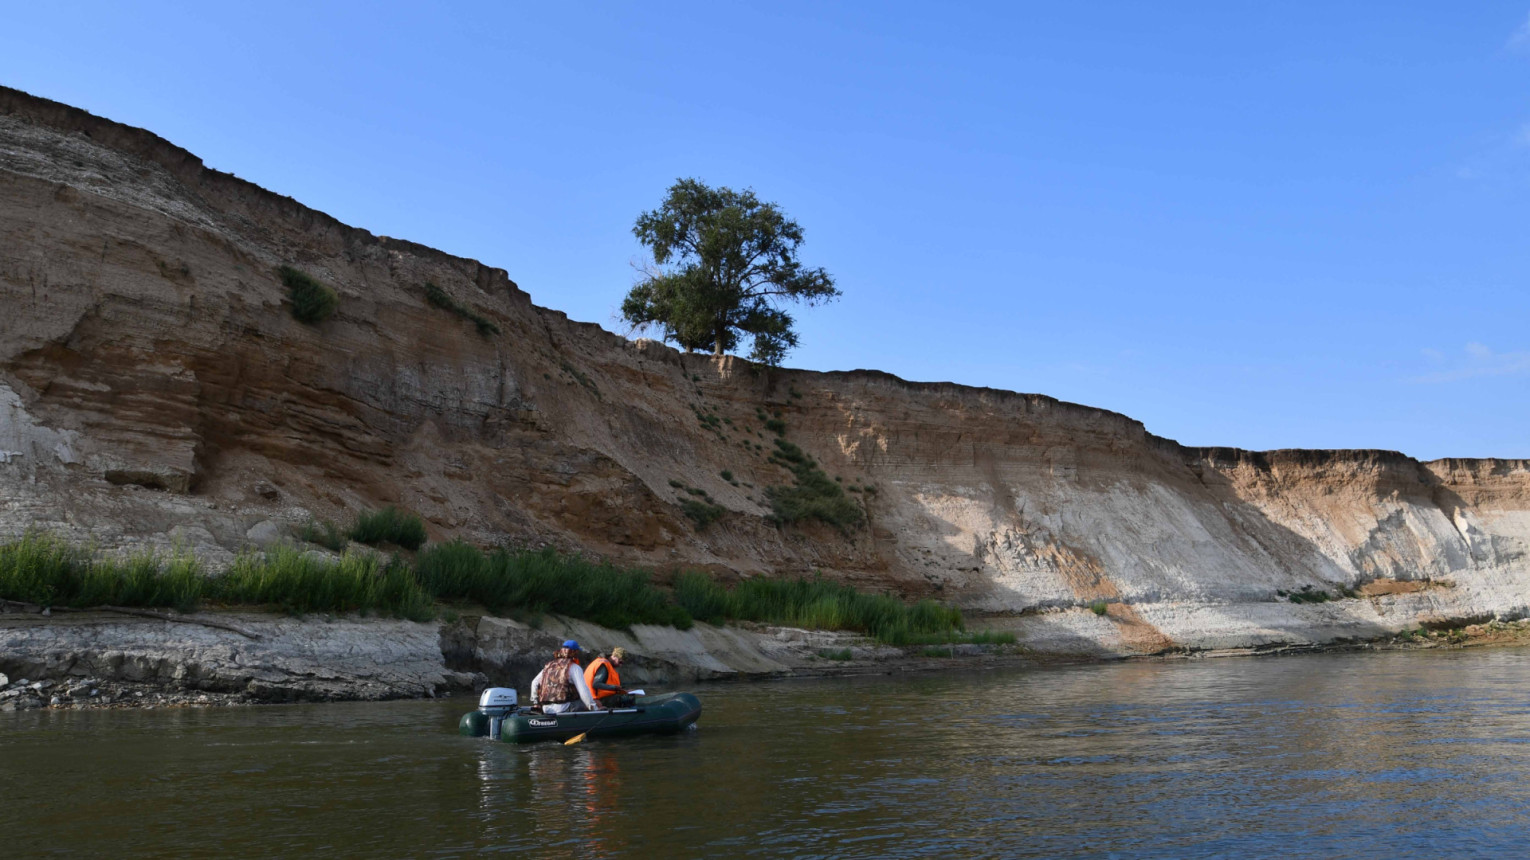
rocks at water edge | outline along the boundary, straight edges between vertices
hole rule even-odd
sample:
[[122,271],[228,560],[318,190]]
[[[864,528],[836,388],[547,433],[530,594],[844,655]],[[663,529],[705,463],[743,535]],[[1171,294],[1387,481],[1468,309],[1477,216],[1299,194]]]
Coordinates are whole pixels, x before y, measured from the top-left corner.
[[0,683],[0,713],[44,709],[75,710],[90,708],[143,708],[185,706],[222,706],[251,703],[251,699],[243,694],[216,693],[194,690],[167,690],[158,685],[121,682],[103,682],[96,679],[85,679],[61,685],[48,681],[31,682],[23,679],[16,684]]

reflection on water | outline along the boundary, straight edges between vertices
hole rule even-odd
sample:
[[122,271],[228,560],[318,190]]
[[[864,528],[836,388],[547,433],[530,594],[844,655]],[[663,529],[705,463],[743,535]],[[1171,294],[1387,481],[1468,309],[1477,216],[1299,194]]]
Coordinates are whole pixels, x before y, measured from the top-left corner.
[[651,852],[680,856],[984,857],[1519,856],[1530,839],[1530,651],[1331,655],[1281,659],[1146,663],[700,688],[706,710],[697,730],[678,735],[520,747],[455,735],[455,721],[472,700],[137,712],[29,712],[0,715],[0,825],[8,857],[50,854],[290,856],[445,857],[530,850],[537,856],[619,857]]

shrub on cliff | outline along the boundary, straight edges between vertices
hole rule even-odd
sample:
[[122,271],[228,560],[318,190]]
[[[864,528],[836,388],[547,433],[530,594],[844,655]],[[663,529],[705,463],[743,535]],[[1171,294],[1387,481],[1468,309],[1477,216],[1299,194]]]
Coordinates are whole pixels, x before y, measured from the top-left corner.
[[338,307],[339,296],[335,291],[303,272],[288,266],[281,266],[279,272],[283,283],[288,287],[293,316],[301,322],[308,324],[316,324],[330,317]]
[[359,516],[348,535],[352,540],[371,545],[387,542],[411,550],[418,549],[428,539],[424,523],[418,515],[401,510],[391,505],[380,510],[365,512]]
[[777,438],[775,442],[777,450],[771,453],[770,462],[786,467],[793,473],[796,481],[794,486],[772,486],[765,490],[773,511],[772,519],[779,523],[789,523],[807,519],[815,519],[847,529],[861,523],[865,514],[856,500],[847,495],[841,485],[828,477],[809,456],[793,443]]

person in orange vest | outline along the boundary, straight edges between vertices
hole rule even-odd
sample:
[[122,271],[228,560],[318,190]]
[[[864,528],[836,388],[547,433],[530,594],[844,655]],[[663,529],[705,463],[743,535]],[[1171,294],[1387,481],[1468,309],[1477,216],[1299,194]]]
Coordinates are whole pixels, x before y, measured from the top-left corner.
[[612,650],[609,657],[599,655],[585,670],[584,676],[587,685],[601,706],[606,708],[631,706],[633,700],[622,687],[618,670],[625,658],[625,649],[618,647]]

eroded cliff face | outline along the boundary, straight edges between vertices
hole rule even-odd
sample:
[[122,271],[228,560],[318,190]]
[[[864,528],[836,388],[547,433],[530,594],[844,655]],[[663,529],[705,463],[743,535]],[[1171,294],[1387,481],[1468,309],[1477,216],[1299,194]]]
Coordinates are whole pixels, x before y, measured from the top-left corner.
[[[347,522],[360,509],[396,502],[423,514],[434,540],[457,536],[479,543],[547,542],[657,567],[702,566],[731,577],[819,572],[859,585],[944,600],[999,616],[1038,651],[1134,653],[1366,638],[1421,624],[1530,614],[1530,464],[1522,460],[1444,460],[1423,464],[1394,452],[1193,450],[1151,435],[1130,418],[1037,395],[903,381],[882,373],[769,371],[622,338],[534,305],[503,270],[362,231],[216,170],[154,135],[9,89],[0,90],[0,533],[42,528],[112,546],[188,545],[215,565],[315,517]],[[791,474],[768,460],[774,443],[760,412],[786,422],[785,436],[860,494],[868,524],[845,531],[819,524],[778,527],[767,520],[766,486],[791,484]],[[293,319],[277,267],[298,267],[340,292],[339,313],[315,327]],[[728,513],[699,531],[679,508],[688,495],[671,482],[707,491]],[[481,336],[471,322],[426,302],[427,281],[497,324],[500,334]],[[1280,592],[1367,587],[1374,595],[1319,604],[1291,604]]]

